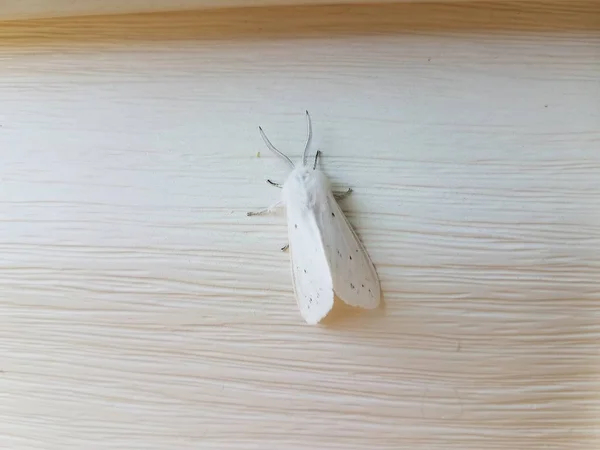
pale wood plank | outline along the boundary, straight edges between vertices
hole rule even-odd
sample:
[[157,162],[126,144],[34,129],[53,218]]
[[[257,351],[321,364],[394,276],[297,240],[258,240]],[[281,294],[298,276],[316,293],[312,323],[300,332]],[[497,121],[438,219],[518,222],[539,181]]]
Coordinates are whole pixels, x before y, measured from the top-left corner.
[[[527,9],[524,22],[505,10],[431,7],[406,33],[396,33],[401,8],[367,13],[365,30],[391,23],[382,34],[352,33],[363,8],[308,31],[326,9],[303,9],[304,17],[277,12],[280,22],[255,39],[231,39],[253,34],[209,27],[202,39],[191,40],[194,22],[200,30],[212,19],[188,15],[134,22],[86,21],[78,42],[63,38],[57,21],[43,31],[20,24],[2,29],[0,77],[0,447],[10,449],[360,449],[597,449],[600,425],[599,365],[600,135],[600,34],[592,27],[599,15],[589,4],[554,11]],[[356,190],[345,207],[380,271],[386,307],[369,315],[341,309],[321,328],[303,325],[291,293],[288,256],[278,251],[285,238],[284,217],[248,218],[244,212],[270,204],[279,192],[263,183],[266,177],[284,178],[286,169],[264,148],[255,127],[261,123],[278,146],[295,156],[302,149],[305,107],[313,113],[316,147],[324,150],[323,166],[337,184]],[[230,19],[217,23],[243,23],[234,12]],[[131,24],[131,40],[118,39]],[[486,26],[484,16],[501,18]]]

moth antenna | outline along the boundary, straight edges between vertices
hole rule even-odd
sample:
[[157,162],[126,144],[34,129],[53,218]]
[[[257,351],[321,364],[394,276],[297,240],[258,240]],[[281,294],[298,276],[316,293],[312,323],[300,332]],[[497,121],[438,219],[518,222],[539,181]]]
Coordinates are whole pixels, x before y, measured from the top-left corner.
[[306,109],[307,129],[307,138],[303,154],[303,165],[306,165],[307,161],[307,154],[312,138],[312,130],[311,119],[308,111]]
[[289,164],[292,169],[295,167],[293,163],[290,159],[289,157],[288,157],[275,147],[269,140],[265,134],[262,128],[262,127],[259,126],[259,131],[263,140],[269,149],[282,158]]

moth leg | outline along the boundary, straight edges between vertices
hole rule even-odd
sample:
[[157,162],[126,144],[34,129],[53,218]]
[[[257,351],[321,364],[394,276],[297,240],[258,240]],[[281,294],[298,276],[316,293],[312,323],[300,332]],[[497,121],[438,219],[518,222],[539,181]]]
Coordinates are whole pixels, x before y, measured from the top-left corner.
[[344,199],[350,195],[353,192],[351,187],[347,190],[342,192],[334,192],[333,194],[336,200],[339,201]]
[[247,216],[252,216],[265,215],[271,213],[278,207],[283,203],[279,200],[278,202],[262,210],[253,212],[247,212]]
[[318,160],[319,156],[320,158],[321,152],[322,151],[318,150],[315,155],[313,167],[313,170],[315,170],[317,165]]
[[281,248],[281,251],[284,252],[288,250],[289,248],[289,244],[287,244]]
[[267,179],[267,183],[268,183],[273,186],[281,189],[282,187],[282,185],[278,183],[271,181],[273,180]]

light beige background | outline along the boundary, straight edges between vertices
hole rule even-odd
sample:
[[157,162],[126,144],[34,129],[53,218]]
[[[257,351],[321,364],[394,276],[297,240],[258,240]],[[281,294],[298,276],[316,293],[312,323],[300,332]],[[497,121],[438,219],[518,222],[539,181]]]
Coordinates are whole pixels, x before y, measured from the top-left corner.
[[[600,442],[600,263],[600,11],[595,2],[546,4],[478,4],[303,7],[20,22],[0,26],[0,449],[478,449],[597,449]],[[316,147],[324,151],[323,166],[337,186],[355,189],[344,207],[379,269],[386,306],[369,314],[339,307],[323,326],[307,327],[299,316],[292,293],[288,255],[278,250],[286,242],[284,216],[249,218],[244,213],[271,204],[280,193],[263,180],[285,178],[287,168],[262,145],[256,126],[262,125],[276,145],[297,158],[304,144],[304,109],[312,111]]]

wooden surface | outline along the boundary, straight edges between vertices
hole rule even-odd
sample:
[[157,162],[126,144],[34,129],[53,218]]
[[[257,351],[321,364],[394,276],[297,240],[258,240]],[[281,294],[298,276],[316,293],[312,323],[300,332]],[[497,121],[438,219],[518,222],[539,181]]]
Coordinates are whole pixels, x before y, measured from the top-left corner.
[[[0,449],[120,449],[487,449],[598,449],[600,442],[600,130],[600,10],[592,2],[529,6],[412,5],[305,8],[57,21],[3,25],[0,32]],[[256,129],[260,123],[277,146],[297,158],[304,144],[304,109],[312,111],[316,148],[324,151],[323,166],[337,186],[355,189],[344,207],[379,269],[386,306],[369,314],[338,307],[324,326],[307,327],[299,316],[292,293],[288,255],[278,250],[287,241],[283,215],[250,219],[244,213],[271,204],[280,192],[264,183],[267,177],[284,180],[287,168],[264,147]]]
[[[419,2],[432,3],[450,2],[454,0],[125,0],[17,0],[0,0],[0,20],[7,20],[41,18],[51,18],[89,15],[112,14],[151,13],[159,12],[178,11],[211,8],[252,7],[265,7],[293,5],[314,5],[388,3],[406,2],[413,3]],[[487,0],[465,0],[469,2],[484,2]],[[530,2],[536,0],[520,0]]]

